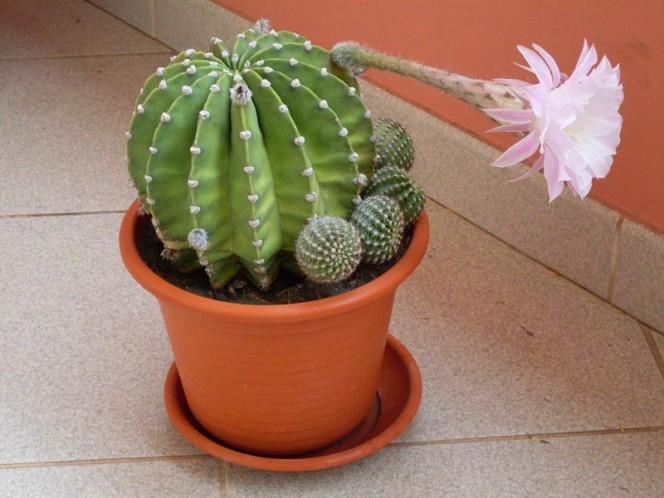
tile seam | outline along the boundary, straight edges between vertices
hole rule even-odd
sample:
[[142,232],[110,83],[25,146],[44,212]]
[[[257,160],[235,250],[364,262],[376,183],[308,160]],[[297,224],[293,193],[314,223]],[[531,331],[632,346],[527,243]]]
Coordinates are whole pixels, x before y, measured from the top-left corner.
[[0,63],[5,62],[13,62],[51,60],[63,60],[87,58],[106,58],[115,57],[138,56],[169,55],[174,52],[170,50],[165,50],[150,52],[129,52],[107,53],[76,54],[58,55],[31,56],[23,57],[16,57],[4,58],[0,57]]
[[421,446],[436,446],[460,444],[469,444],[516,441],[533,440],[561,439],[579,437],[595,437],[627,434],[650,433],[664,432],[664,426],[653,426],[649,427],[636,427],[613,429],[607,429],[580,431],[522,434],[455,438],[435,440],[415,441],[402,441],[390,443],[390,446],[400,447]]
[[98,465],[121,464],[148,462],[175,461],[194,459],[203,459],[212,458],[210,455],[202,454],[180,455],[169,455],[146,457],[130,457],[97,459],[65,460],[60,460],[37,462],[0,463],[0,470],[13,469],[47,467]]
[[[634,427],[580,431],[537,433],[470,437],[435,440],[393,442],[389,446],[397,447],[451,445],[456,444],[471,444],[510,441],[556,439],[578,437],[604,436],[625,434],[648,433],[664,432],[664,425],[660,426]],[[208,454],[192,454],[190,455],[170,455],[147,457],[130,457],[103,459],[91,459],[14,463],[0,464],[0,470],[12,469],[65,466],[122,464],[148,462],[173,461],[207,459],[214,459]],[[223,469],[219,471],[224,483],[223,489],[225,494],[228,474],[225,462],[221,462]]]
[[618,268],[620,257],[620,250],[622,234],[622,226],[624,222],[624,216],[620,216],[616,223],[614,230],[613,244],[612,245],[607,294],[606,300],[609,302],[613,302],[613,297]]
[[91,211],[69,212],[36,213],[9,214],[5,215],[0,214],[0,220],[6,219],[29,218],[55,217],[64,216],[88,216],[93,215],[116,214],[124,214],[127,210],[101,210],[99,211]]
[[111,12],[97,5],[90,0],[84,0],[89,4],[126,25],[130,27],[136,31],[141,33],[147,37],[167,48],[172,51],[179,52],[179,51],[168,45],[154,35],[146,32],[133,25]]
[[228,476],[228,464],[222,460],[218,460],[219,464],[219,469],[220,491],[219,489],[220,494],[220,498],[227,498],[228,494],[227,486]]
[[648,327],[643,324],[644,323],[638,322],[642,333],[653,357],[653,359],[659,370],[663,380],[664,380],[664,360],[657,344],[656,343],[651,331]]

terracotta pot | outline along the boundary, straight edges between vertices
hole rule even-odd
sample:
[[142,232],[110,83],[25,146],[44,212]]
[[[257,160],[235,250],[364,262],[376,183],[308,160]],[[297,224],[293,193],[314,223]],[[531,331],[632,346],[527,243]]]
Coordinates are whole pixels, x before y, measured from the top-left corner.
[[169,283],[151,270],[140,257],[135,243],[138,217],[138,205],[134,202],[125,215],[120,232],[120,248],[125,265],[137,281],[159,301],[188,405],[198,422],[211,434],[227,444],[244,451],[267,455],[292,455],[316,450],[337,441],[359,424],[374,402],[396,289],[414,270],[422,259],[428,243],[429,227],[426,212],[418,220],[411,244],[401,259],[387,272],[367,284],[338,296],[302,303],[282,305],[252,305],[228,303],[195,295]]

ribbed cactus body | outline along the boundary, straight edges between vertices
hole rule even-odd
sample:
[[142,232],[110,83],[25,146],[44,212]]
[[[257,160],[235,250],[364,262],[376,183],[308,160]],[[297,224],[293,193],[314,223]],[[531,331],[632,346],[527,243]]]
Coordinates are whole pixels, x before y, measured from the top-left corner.
[[365,193],[367,196],[380,195],[384,195],[397,201],[403,212],[406,223],[409,224],[415,221],[425,206],[426,198],[423,189],[414,182],[403,170],[396,166],[386,166],[377,170]]
[[362,245],[357,229],[349,222],[339,217],[323,216],[314,219],[304,227],[296,242],[296,258],[299,266],[309,279],[319,283],[332,283],[346,279],[354,272],[361,260],[362,254]]
[[375,135],[376,159],[376,168],[378,169],[388,165],[397,166],[402,169],[407,171],[412,167],[414,160],[414,146],[411,138],[403,126],[395,120],[387,118],[382,118],[374,121]]
[[364,199],[357,207],[350,220],[358,230],[363,245],[363,260],[371,264],[380,264],[394,257],[399,248],[403,235],[405,224],[403,214],[397,202],[385,196],[379,195]]
[[252,29],[240,34],[232,51],[221,40],[212,38],[210,52],[187,50],[148,78],[137,100],[127,142],[129,171],[145,210],[151,214],[158,234],[176,263],[184,261],[188,270],[196,260],[207,269],[213,287],[223,286],[243,265],[258,284],[266,288],[278,270],[280,251],[294,252],[297,235],[312,215],[348,216],[359,193],[373,172],[374,151],[371,119],[360,98],[355,79],[330,63],[329,52],[288,31],[263,33]]

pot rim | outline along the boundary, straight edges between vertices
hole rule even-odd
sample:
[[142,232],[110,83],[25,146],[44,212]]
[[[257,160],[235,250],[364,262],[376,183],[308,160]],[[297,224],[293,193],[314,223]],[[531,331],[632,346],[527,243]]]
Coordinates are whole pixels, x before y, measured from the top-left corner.
[[135,242],[135,235],[139,214],[139,203],[136,199],[129,207],[123,217],[119,237],[120,250],[123,261],[129,272],[140,285],[160,300],[164,300],[172,302],[207,313],[254,323],[276,320],[283,322],[292,322],[320,318],[341,313],[364,305],[397,288],[417,267],[425,254],[429,238],[429,217],[424,210],[416,223],[410,244],[401,258],[387,271],[373,280],[359,287],[335,296],[315,300],[289,304],[271,304],[265,305],[232,303],[201,296],[185,290],[169,282],[154,272],[141,257]]

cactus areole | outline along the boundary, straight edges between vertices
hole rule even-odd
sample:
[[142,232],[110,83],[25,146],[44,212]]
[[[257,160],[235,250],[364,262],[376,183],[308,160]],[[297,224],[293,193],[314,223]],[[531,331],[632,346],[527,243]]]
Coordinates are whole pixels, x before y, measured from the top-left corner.
[[205,267],[214,288],[223,287],[243,266],[258,286],[268,287],[279,270],[281,251],[293,253],[298,235],[310,216],[327,215],[348,218],[358,197],[373,172],[374,153],[372,120],[360,97],[357,82],[347,71],[332,64],[328,51],[289,31],[265,31],[263,24],[238,35],[233,47],[214,37],[207,52],[189,49],[172,58],[170,65],[158,68],[146,81],[136,102],[127,141],[128,168],[144,210],[151,215],[153,224],[166,249],[164,253],[181,271]]

